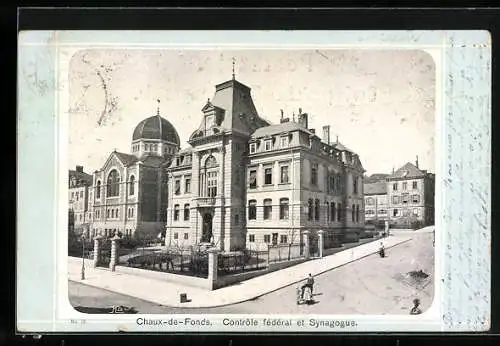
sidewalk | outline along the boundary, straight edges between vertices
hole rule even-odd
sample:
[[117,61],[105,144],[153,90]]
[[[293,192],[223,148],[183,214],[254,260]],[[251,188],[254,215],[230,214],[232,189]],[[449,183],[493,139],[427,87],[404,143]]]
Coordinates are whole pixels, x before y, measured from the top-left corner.
[[[205,308],[229,305],[251,300],[279,289],[305,280],[309,273],[315,276],[335,268],[378,252],[380,241],[373,241],[323,258],[311,260],[288,268],[257,277],[237,284],[212,291],[203,289],[155,279],[114,272],[104,269],[92,268],[90,259],[85,261],[85,280],[80,280],[82,259],[69,257],[68,264],[68,280],[130,296],[158,304],[171,307],[194,308]],[[395,235],[383,240],[386,249],[411,240],[411,236]],[[190,302],[180,303],[179,298],[180,293],[186,293]]]

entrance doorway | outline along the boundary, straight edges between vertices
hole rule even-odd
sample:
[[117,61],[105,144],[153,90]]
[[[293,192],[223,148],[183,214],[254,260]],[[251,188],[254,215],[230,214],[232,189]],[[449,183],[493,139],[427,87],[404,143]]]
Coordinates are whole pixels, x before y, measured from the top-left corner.
[[201,241],[203,243],[207,243],[211,242],[212,236],[212,229],[213,217],[211,213],[208,212],[203,215],[203,217],[202,236]]

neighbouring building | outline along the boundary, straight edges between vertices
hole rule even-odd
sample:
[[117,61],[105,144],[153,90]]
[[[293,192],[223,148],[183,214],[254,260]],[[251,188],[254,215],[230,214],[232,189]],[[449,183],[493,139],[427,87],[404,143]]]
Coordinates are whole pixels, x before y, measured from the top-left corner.
[[172,123],[160,116],[159,108],[157,114],[141,121],[134,130],[131,143],[131,154],[115,151],[111,153],[101,169],[95,171],[90,196],[93,219],[91,226],[92,235],[111,236],[116,233],[128,237],[135,235],[154,237],[165,231],[167,203],[168,197],[166,168],[170,163],[173,156],[178,152],[180,143],[178,134]]
[[88,226],[90,221],[89,204],[89,191],[92,184],[92,176],[83,171],[83,166],[77,165],[74,170],[69,170],[68,190],[69,208],[69,225],[78,233],[85,231]]
[[387,175],[374,175],[366,179],[370,183],[365,183],[365,217],[368,222],[376,223],[382,221],[389,220],[392,226],[397,227],[417,227],[430,225],[434,225],[434,217],[435,175],[419,168],[418,156],[415,165],[409,162],[391,174]]
[[385,221],[389,220],[389,206],[387,192],[387,183],[384,178],[378,178],[382,180],[366,183],[364,185],[365,211],[365,219],[366,223],[371,223],[380,225],[385,223]]
[[189,147],[176,153],[168,169],[168,213],[165,244],[183,247],[203,243],[211,243],[223,251],[263,247],[274,244],[300,244],[304,230],[310,231],[312,245],[317,238],[319,230],[323,230],[326,249],[349,238],[357,239],[364,226],[363,168],[358,155],[337,141],[330,141],[330,126],[324,126],[322,139],[308,125],[308,115],[300,109],[297,118],[285,118],[282,111],[279,124],[272,124],[260,117],[253,102],[250,88],[234,79],[216,85],[213,98],[208,100],[201,110],[202,114],[200,124],[188,139]]

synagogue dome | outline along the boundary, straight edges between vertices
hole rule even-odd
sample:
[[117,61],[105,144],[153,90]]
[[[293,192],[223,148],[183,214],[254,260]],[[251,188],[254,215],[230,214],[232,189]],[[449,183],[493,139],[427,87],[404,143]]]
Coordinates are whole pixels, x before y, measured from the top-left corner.
[[143,139],[150,140],[160,140],[180,145],[180,141],[179,136],[174,126],[167,120],[158,115],[156,115],[145,119],[140,122],[136,127],[133,133],[132,141]]

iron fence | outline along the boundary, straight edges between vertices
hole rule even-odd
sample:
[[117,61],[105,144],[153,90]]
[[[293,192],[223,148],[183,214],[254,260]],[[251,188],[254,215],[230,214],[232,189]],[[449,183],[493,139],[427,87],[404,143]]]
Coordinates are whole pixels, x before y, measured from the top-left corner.
[[200,277],[208,277],[208,254],[206,253],[175,252],[162,250],[158,251],[143,251],[139,250],[134,253],[130,253],[120,257],[119,262],[120,265],[147,270],[158,271],[177,274]]
[[268,263],[276,263],[285,261],[289,261],[305,257],[304,256],[303,251],[303,244],[278,244],[269,247],[268,252]]
[[268,251],[254,250],[243,250],[238,252],[228,253],[223,253],[218,255],[218,275],[222,276],[227,275],[236,274],[249,271],[264,269],[268,267]]

